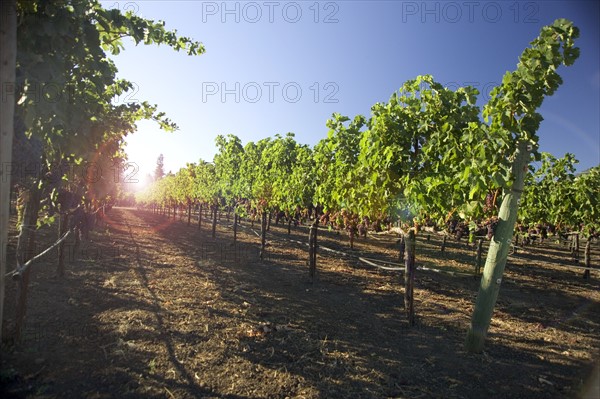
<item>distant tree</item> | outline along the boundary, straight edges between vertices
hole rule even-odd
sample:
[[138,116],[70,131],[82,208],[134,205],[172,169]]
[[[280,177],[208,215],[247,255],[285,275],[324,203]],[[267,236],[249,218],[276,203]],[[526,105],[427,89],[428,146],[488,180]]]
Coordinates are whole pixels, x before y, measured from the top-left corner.
[[164,169],[164,157],[161,153],[157,159],[157,163],[154,174],[154,179],[155,181],[159,180],[164,177],[165,174]]

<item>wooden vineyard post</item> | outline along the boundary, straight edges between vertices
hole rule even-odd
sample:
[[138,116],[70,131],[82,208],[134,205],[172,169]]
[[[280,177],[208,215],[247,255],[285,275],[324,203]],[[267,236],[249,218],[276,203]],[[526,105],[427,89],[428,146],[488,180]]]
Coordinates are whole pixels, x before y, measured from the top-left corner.
[[405,253],[406,243],[404,235],[401,235],[400,239],[399,240],[399,260],[400,262],[404,262],[405,260]]
[[269,231],[270,231],[271,222],[272,218],[272,212],[269,212],[268,215],[268,220],[266,224],[266,230]]
[[237,238],[237,231],[238,217],[237,212],[234,212],[233,232],[233,241],[236,242]]
[[568,244],[568,248],[570,253],[573,254],[574,250],[574,236],[570,235],[572,236],[569,236],[570,239]]
[[573,238],[574,238],[574,258],[578,263],[579,259],[579,233],[576,233]]
[[[57,274],[60,278],[64,276],[64,249],[65,243],[64,241],[59,244],[57,249],[58,253],[58,257]],[[59,239],[66,233],[68,226],[68,213],[59,213],[58,234]]]
[[309,232],[309,276],[314,283],[314,278],[316,274],[317,245],[318,220],[317,218],[310,227]]
[[578,245],[578,233],[570,233],[569,250],[574,259],[577,259],[577,251],[579,250]]
[[483,240],[480,238],[477,243],[476,265],[476,269],[475,274],[476,276],[480,274],[481,265],[482,259],[482,250]]
[[316,272],[317,257],[318,243],[318,227],[319,219],[316,219],[315,223],[315,227],[313,237],[313,255],[312,253],[313,259],[313,277],[315,276]]
[[313,261],[314,243],[313,239],[314,233],[314,221],[311,225],[309,229],[309,243],[308,241],[309,249],[308,253],[309,255],[308,259],[309,269],[309,275],[312,281],[314,278],[314,266]]
[[266,243],[267,221],[267,213],[266,211],[262,211],[261,220],[261,244],[260,255],[260,259],[263,260],[265,251]]
[[414,307],[414,285],[415,263],[415,248],[416,250],[415,234],[413,230],[411,229],[408,234],[408,238],[406,240],[406,249],[405,272],[405,290],[404,301],[405,309],[410,326],[414,326],[415,322]]
[[584,260],[586,269],[585,270],[583,276],[584,279],[589,279],[590,277],[591,257],[590,259],[591,241],[591,237],[590,239],[589,237],[584,250]]
[[199,206],[198,219],[198,229],[201,229],[202,219],[202,212],[203,208],[201,203]]
[[213,205],[213,212],[212,231],[212,238],[215,238],[216,236],[217,215],[217,205]]
[[443,237],[443,239],[440,252],[443,253],[445,252],[447,237],[445,234]]

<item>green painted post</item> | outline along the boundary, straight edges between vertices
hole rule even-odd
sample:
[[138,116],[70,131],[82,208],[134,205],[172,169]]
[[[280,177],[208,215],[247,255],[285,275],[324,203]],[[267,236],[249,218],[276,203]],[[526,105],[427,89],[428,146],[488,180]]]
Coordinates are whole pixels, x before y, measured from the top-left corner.
[[468,351],[478,353],[482,351],[500,288],[502,278],[508,255],[517,218],[518,204],[524,185],[524,181],[530,157],[530,148],[526,141],[520,141],[517,147],[516,154],[512,169],[514,180],[511,189],[505,192],[502,204],[499,211],[499,221],[494,236],[491,240],[470,327],[468,331],[465,345]]

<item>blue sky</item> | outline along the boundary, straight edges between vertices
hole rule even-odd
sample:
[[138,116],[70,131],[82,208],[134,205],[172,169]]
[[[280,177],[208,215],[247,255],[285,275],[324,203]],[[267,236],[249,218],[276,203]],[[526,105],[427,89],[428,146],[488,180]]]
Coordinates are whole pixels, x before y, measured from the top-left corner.
[[149,1],[111,1],[103,3],[106,7],[132,11],[145,18],[166,20],[166,27],[205,43],[206,54],[194,57],[175,52],[165,46],[135,46],[127,41],[125,51],[114,58],[121,76],[135,83],[136,90],[121,101],[147,100],[158,105],[181,129],[174,133],[165,133],[149,122],[139,123],[139,131],[127,138],[129,159],[140,167],[139,177],[153,171],[158,154],[164,154],[166,170],[176,171],[186,163],[212,159],[215,153],[214,138],[219,134],[235,134],[245,142],[294,131],[299,142],[314,145],[327,134],[326,121],[334,111],[352,117],[358,114],[369,115],[371,105],[385,100],[407,80],[423,74],[432,74],[437,81],[449,87],[471,84],[481,91],[480,104],[484,104],[491,89],[500,82],[504,73],[515,68],[520,54],[538,34],[542,26],[550,24],[557,18],[570,18],[580,29],[581,56],[572,67],[558,69],[565,82],[556,93],[545,101],[540,111],[545,119],[540,128],[541,150],[560,156],[571,151],[580,161],[578,169],[582,170],[600,163],[600,62],[599,6],[597,1],[448,1],[444,2],[398,1],[259,1],[255,2]]

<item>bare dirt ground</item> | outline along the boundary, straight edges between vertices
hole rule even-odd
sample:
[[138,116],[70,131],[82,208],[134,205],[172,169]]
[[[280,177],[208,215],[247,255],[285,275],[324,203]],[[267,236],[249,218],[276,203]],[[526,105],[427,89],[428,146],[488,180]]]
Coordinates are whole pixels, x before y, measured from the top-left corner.
[[[4,342],[2,350],[0,397],[10,398],[233,398],[480,398],[484,397],[579,398],[600,352],[600,274],[593,270],[591,280],[582,280],[582,271],[563,267],[574,264],[565,248],[551,243],[521,251],[510,258],[484,353],[477,356],[464,351],[463,344],[479,282],[479,278],[421,270],[416,273],[415,303],[418,325],[409,327],[403,309],[403,282],[401,272],[371,267],[356,258],[361,256],[393,262],[398,255],[394,237],[359,239],[353,251],[348,249],[346,237],[322,231],[319,245],[345,252],[319,251],[317,279],[312,283],[308,277],[306,245],[307,237],[306,227],[293,228],[290,238],[283,226],[271,226],[267,257],[258,259],[259,239],[245,220],[234,245],[230,224],[223,217],[213,240],[207,220],[199,231],[196,225],[133,209],[113,209],[106,221],[70,259],[64,279],[55,277],[55,258],[48,256],[33,267],[26,331],[21,340]],[[472,274],[475,250],[450,239],[445,253],[439,253],[440,238],[419,236],[416,259],[419,266]],[[9,329],[14,317],[14,282],[8,282],[5,324]],[[56,239],[55,228],[41,233],[41,249]]]

